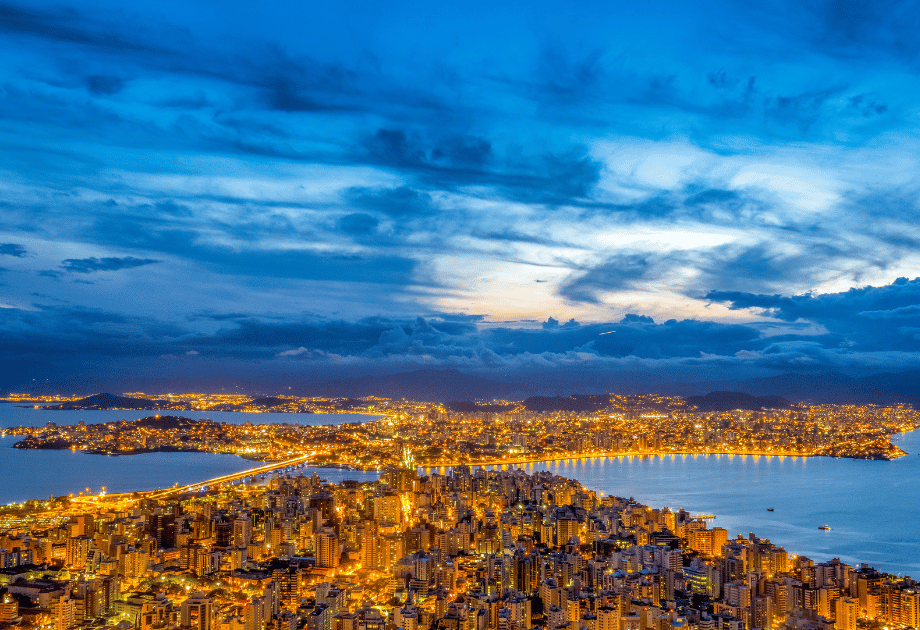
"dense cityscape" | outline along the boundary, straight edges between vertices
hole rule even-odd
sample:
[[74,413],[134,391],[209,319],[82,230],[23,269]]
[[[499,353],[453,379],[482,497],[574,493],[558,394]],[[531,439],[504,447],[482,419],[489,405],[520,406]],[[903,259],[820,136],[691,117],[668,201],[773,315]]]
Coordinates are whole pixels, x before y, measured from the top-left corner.
[[[176,395],[156,398],[135,394],[104,399],[142,410],[149,399],[168,409],[255,410],[269,405],[289,411],[348,409],[375,414],[366,421],[340,425],[232,424],[186,418],[166,411],[139,420],[58,426],[51,410],[46,426],[5,428],[5,434],[21,436],[17,449],[75,449],[88,454],[125,455],[157,451],[230,453],[275,464],[214,480],[159,491],[38,498],[0,508],[0,623],[57,630],[83,628],[223,630],[725,630],[852,630],[858,627],[919,626],[920,586],[914,580],[839,561],[816,562],[754,535],[740,536],[709,524],[711,516],[646,506],[632,499],[604,495],[551,472],[525,472],[514,465],[565,458],[702,454],[889,459],[902,455],[889,437],[920,426],[920,416],[910,406],[793,405],[785,409],[700,411],[683,399],[648,395],[591,397],[588,411],[558,409],[568,403],[505,401],[451,405],[383,399],[350,400]],[[300,465],[382,470],[378,481],[329,483],[316,476],[292,476]],[[63,409],[99,407],[101,398],[13,397],[16,403],[52,403]]]
[[81,628],[224,630],[530,630],[744,630],[748,629],[853,630],[858,627],[918,627],[920,585],[908,577],[883,574],[865,565],[850,566],[836,559],[818,563],[755,535],[732,537],[725,529],[708,526],[706,516],[644,506],[631,499],[602,495],[553,473],[458,467],[444,474],[419,475],[415,469],[392,467],[373,482],[324,483],[318,476],[257,476],[244,483],[160,498],[126,495],[61,498],[9,506],[1,512],[0,623],[58,630]]

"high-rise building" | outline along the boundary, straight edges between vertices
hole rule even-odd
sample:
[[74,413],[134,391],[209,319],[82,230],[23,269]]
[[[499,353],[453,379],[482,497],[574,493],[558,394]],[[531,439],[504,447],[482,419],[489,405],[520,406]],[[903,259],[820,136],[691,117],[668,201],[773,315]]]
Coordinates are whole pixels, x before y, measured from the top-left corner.
[[390,491],[385,491],[382,496],[374,497],[374,520],[380,523],[389,524],[397,524],[401,523],[401,501],[399,496],[396,492]]
[[85,567],[88,553],[92,541],[88,536],[82,535],[67,539],[66,556],[66,563],[68,567],[76,569],[81,569]]
[[857,617],[859,605],[857,601],[849,598],[840,598],[836,601],[835,608],[836,613],[835,628],[838,630],[856,630],[857,625]]
[[276,582],[278,591],[280,605],[289,610],[296,611],[300,605],[302,596],[301,587],[301,571],[296,568],[292,567],[287,569],[279,569],[274,571],[271,578]]
[[770,630],[773,626],[773,599],[766,595],[762,595],[754,598],[752,602],[752,627],[764,630]]
[[316,554],[317,566],[323,568],[335,568],[339,566],[339,540],[334,530],[330,528],[322,528],[317,534]]
[[180,611],[180,624],[184,629],[201,630],[211,630],[212,624],[212,603],[210,599],[202,593],[196,593],[181,604]]
[[234,519],[233,526],[232,542],[236,546],[240,546],[240,547],[248,545],[251,540],[252,527],[250,517],[242,515]]
[[914,588],[906,589],[901,592],[901,617],[900,624],[915,628],[920,627],[920,591]]

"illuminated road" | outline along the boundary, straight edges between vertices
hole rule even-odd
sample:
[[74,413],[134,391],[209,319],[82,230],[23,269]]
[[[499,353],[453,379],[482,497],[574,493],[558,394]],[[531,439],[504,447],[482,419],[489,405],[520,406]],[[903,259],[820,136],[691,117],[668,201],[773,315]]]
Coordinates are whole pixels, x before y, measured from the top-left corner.
[[426,463],[421,466],[427,469],[444,468],[460,466],[481,467],[513,465],[522,465],[553,461],[585,460],[599,458],[631,458],[677,456],[707,456],[712,455],[719,456],[786,457],[800,457],[805,458],[816,455],[812,453],[788,451],[717,451],[713,450],[688,452],[658,451],[647,451],[616,452],[604,451],[550,455],[545,454],[527,457],[470,461],[445,461],[433,463]]
[[259,467],[190,484],[160,490],[138,493],[146,497],[158,499],[180,494],[196,491],[202,487],[212,487],[285,468],[308,463],[313,453],[287,460],[270,463]]

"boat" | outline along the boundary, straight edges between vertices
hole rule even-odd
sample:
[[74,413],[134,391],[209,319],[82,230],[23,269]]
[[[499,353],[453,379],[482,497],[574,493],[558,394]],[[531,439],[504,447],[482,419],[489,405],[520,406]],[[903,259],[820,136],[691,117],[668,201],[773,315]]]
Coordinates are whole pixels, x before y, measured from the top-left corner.
[[774,511],[774,508],[767,508],[767,511],[772,512]]
[[831,529],[830,526],[829,526],[825,524],[825,525],[820,526],[819,529],[826,531],[828,531]]

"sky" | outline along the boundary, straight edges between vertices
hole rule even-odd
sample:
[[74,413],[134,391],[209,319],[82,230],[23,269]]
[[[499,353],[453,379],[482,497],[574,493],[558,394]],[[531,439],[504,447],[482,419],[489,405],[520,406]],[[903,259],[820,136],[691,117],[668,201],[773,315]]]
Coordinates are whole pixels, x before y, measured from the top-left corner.
[[291,2],[286,1],[0,2],[0,377],[0,389],[17,390],[41,383],[83,388],[155,378],[253,379],[271,386],[423,368],[452,368],[502,380],[586,374],[612,388],[622,376],[664,383],[830,370],[856,374],[920,368],[920,188],[916,176],[920,166],[920,12],[915,3],[879,1],[653,2]]

